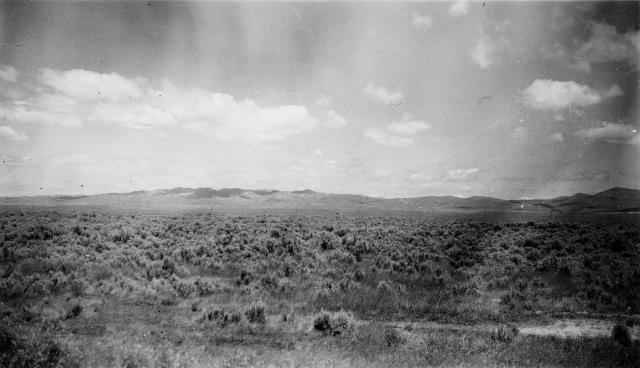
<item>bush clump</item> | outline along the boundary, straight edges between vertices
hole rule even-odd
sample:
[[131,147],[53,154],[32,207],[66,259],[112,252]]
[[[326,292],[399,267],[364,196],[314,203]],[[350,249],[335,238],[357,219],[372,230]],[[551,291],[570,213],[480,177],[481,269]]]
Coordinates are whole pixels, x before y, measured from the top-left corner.
[[631,343],[631,337],[628,329],[626,325],[622,323],[617,323],[613,328],[611,334],[611,338],[615,341],[624,346],[629,346]]
[[314,320],[314,329],[326,334],[339,335],[352,331],[355,325],[355,321],[352,314],[344,311],[334,312],[334,313],[321,310]]
[[247,319],[250,323],[262,324],[266,324],[266,317],[265,312],[266,308],[265,304],[261,301],[251,304],[245,311],[245,315]]
[[505,324],[507,325],[502,325],[497,328],[493,329],[491,335],[491,339],[495,341],[505,342],[509,342],[513,340],[517,336],[519,332],[518,328],[514,325],[510,324]]

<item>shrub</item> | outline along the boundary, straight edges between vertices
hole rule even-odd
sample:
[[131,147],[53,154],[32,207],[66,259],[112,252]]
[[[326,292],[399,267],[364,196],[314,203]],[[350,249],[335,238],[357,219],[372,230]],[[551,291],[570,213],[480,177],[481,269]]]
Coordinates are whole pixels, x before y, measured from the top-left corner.
[[405,338],[396,329],[392,327],[386,327],[384,331],[384,341],[386,345],[390,347],[394,347],[402,344],[405,342]]
[[497,328],[492,330],[491,339],[495,341],[505,342],[509,342],[513,340],[517,336],[519,332],[518,328],[514,325],[510,324],[505,324],[507,325],[502,325]]
[[266,305],[261,301],[257,301],[259,302],[252,303],[245,312],[245,315],[250,323],[262,324],[266,323],[266,317],[265,313]]
[[618,323],[614,325],[611,334],[611,338],[615,341],[624,346],[629,346],[631,343],[631,337],[628,329],[626,325],[622,323]]
[[77,317],[82,313],[83,309],[82,305],[76,304],[69,310],[66,316],[66,319],[69,319]]
[[355,322],[352,314],[341,310],[341,311],[333,313],[322,310],[314,320],[314,329],[321,332],[326,333],[324,334],[340,335],[353,330]]

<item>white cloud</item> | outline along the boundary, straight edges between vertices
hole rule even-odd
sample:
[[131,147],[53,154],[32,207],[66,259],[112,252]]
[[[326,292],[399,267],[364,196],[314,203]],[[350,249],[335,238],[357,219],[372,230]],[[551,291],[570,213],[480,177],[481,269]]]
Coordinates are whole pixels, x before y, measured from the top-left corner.
[[51,159],[51,162],[61,164],[93,164],[97,161],[90,157],[83,154],[77,153],[72,153],[70,154],[65,154],[57,156]]
[[15,131],[12,127],[8,126],[0,126],[0,138],[1,138],[18,142],[24,142],[29,140],[27,135],[23,133]]
[[320,156],[319,157],[324,155],[324,151],[322,149],[318,148],[319,149],[314,150],[313,154],[316,156]]
[[526,138],[527,134],[527,129],[521,126],[519,126],[515,128],[510,134],[511,137],[517,139],[522,139]]
[[[51,123],[72,126],[80,126],[86,124],[112,124],[134,129],[180,126],[187,131],[205,134],[220,140],[231,141],[256,142],[278,141],[290,136],[312,131],[320,122],[310,115],[306,107],[298,105],[262,106],[249,99],[238,101],[233,96],[223,93],[177,87],[166,81],[158,86],[153,86],[144,79],[129,79],[114,73],[104,74],[81,70],[74,70],[63,72],[47,69],[42,71],[38,86],[33,88],[34,96],[23,101],[11,101],[0,104],[0,111],[7,119],[19,122]],[[328,125],[337,126],[347,124],[337,113],[330,111]]]
[[395,105],[400,103],[403,101],[403,97],[402,93],[398,91],[392,92],[381,86],[377,86],[370,84],[365,87],[364,92],[365,94],[375,101],[385,104]]
[[[581,72],[590,73],[592,70],[592,64],[607,62],[628,60],[633,66],[637,63],[638,57],[640,38],[640,32],[636,32],[630,31],[624,34],[619,34],[614,26],[604,23],[592,23],[591,28],[591,34],[588,40],[582,44],[575,47],[568,47],[557,43],[552,46],[545,46],[542,51],[544,56],[548,58],[562,61],[570,68]],[[566,18],[561,21],[565,22]]]
[[456,169],[449,171],[449,178],[453,180],[469,180],[474,178],[479,171],[479,168],[469,168],[467,169]]
[[636,60],[638,51],[637,42],[638,32],[629,32],[626,34],[619,34],[614,26],[604,23],[595,23],[592,27],[592,34],[588,41],[582,45],[578,51],[578,55],[588,61],[594,63],[616,61],[627,59]]
[[459,17],[467,14],[469,5],[468,1],[464,0],[458,0],[453,3],[449,9],[449,14],[454,17]]
[[379,128],[369,128],[364,131],[363,136],[379,144],[389,146],[409,146],[414,144],[414,140],[411,138],[389,134],[386,130]]
[[560,132],[555,132],[549,136],[547,140],[550,142],[553,142],[560,143],[564,142],[564,137],[562,133]]
[[4,65],[0,64],[0,79],[5,81],[7,82],[11,82],[15,83],[16,82],[18,77],[18,73],[16,69],[12,66],[8,65]]
[[143,79],[131,80],[126,78],[115,73],[104,74],[78,69],[71,70],[62,72],[49,69],[42,69],[40,77],[40,82],[70,97],[80,100],[118,100],[130,98],[139,98],[142,94],[142,85],[145,83]]
[[431,124],[421,121],[408,121],[404,122],[394,121],[386,127],[387,130],[395,134],[408,136],[417,134],[417,133],[431,129]]
[[584,138],[596,141],[602,141],[610,143],[621,143],[634,144],[639,141],[638,136],[637,127],[625,124],[613,123],[606,122],[600,127],[593,127],[591,128],[578,130],[574,135]]
[[481,38],[471,52],[471,56],[474,62],[475,62],[483,69],[489,67],[493,62],[492,58],[494,57],[496,50],[495,46],[487,37]]
[[433,176],[425,174],[426,173],[421,172],[417,172],[409,175],[409,179],[413,181],[420,182],[424,182],[429,181],[433,179]]
[[325,126],[326,126],[330,128],[339,128],[343,127],[347,125],[347,121],[341,116],[334,111],[333,110],[332,110],[327,111],[328,120],[325,122]]
[[618,97],[623,95],[623,92],[621,88],[616,84],[615,84],[608,90],[603,93],[603,97],[606,98],[611,98]]
[[377,177],[381,178],[388,177],[391,175],[391,172],[387,170],[383,169],[375,169],[373,172],[374,176]]
[[370,128],[364,131],[364,136],[369,139],[380,144],[390,146],[407,146],[415,144],[414,140],[409,137],[424,131],[431,129],[431,124],[422,121],[410,120],[410,115],[406,114],[403,117],[402,121],[395,121],[382,128]]
[[599,103],[605,98],[609,98],[619,96],[622,92],[616,84],[608,90],[601,94],[588,86],[579,84],[573,81],[560,81],[537,79],[527,88],[523,91],[525,100],[528,106],[534,109],[557,111],[572,107],[582,107],[594,105]]
[[433,20],[427,15],[425,15],[415,12],[411,15],[411,22],[413,26],[414,27],[418,29],[426,29],[431,28],[433,24]]

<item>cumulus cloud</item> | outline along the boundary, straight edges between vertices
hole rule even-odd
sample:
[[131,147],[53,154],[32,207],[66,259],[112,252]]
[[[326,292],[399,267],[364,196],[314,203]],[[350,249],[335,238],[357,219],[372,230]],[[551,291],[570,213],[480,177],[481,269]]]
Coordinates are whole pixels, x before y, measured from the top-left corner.
[[426,29],[431,28],[433,24],[433,20],[427,15],[425,15],[415,12],[411,14],[411,22],[413,27],[417,29]]
[[591,24],[591,35],[584,43],[573,46],[575,42],[568,46],[564,46],[558,43],[551,46],[545,46],[542,51],[544,56],[548,58],[563,61],[569,68],[589,74],[592,70],[592,64],[616,61],[628,61],[633,64],[637,63],[640,46],[640,32],[636,32],[630,31],[623,34],[618,32],[614,26],[604,23],[597,23],[595,22]]
[[325,122],[325,126],[329,127],[330,128],[339,128],[343,127],[347,125],[347,121],[341,116],[334,111],[330,109],[327,113],[328,118]]
[[28,137],[26,134],[19,132],[15,131],[12,127],[8,126],[0,126],[0,138],[18,142],[23,142],[28,141]]
[[90,157],[83,154],[77,153],[72,153],[70,154],[65,154],[54,157],[51,160],[51,162],[61,164],[69,164],[73,165],[82,164],[92,164],[96,163],[96,160]]
[[615,84],[608,90],[603,93],[603,97],[606,98],[611,98],[618,97],[623,95],[623,92],[621,88],[616,84]]
[[421,121],[410,120],[405,122],[395,121],[387,126],[387,130],[395,134],[408,136],[417,134],[417,133],[431,129],[431,124]]
[[416,182],[424,182],[429,181],[433,179],[433,176],[426,174],[422,172],[414,172],[416,173],[412,173],[409,175],[409,179]]
[[527,130],[526,128],[522,126],[517,126],[510,134],[510,136],[515,139],[523,139],[527,137]]
[[615,61],[627,59],[633,60],[637,58],[638,49],[637,44],[638,32],[629,32],[625,34],[619,34],[614,26],[604,23],[595,23],[592,27],[592,33],[590,38],[582,45],[578,51],[578,55],[588,61],[593,63]]
[[548,137],[547,141],[550,142],[560,143],[564,142],[564,137],[562,133],[560,132],[555,132]]
[[479,168],[469,168],[465,169],[455,169],[448,172],[449,176],[450,179],[459,181],[464,180],[470,180],[476,177],[476,175],[479,171]]
[[408,114],[404,114],[402,121],[394,121],[383,128],[370,128],[364,131],[364,136],[382,145],[395,146],[407,146],[415,144],[414,140],[410,137],[424,131],[431,129],[431,124],[422,121],[412,120]]
[[530,108],[542,110],[557,111],[572,107],[584,107],[594,105],[599,103],[604,99],[619,96],[622,92],[619,86],[615,85],[607,91],[600,93],[586,85],[582,85],[573,81],[558,81],[542,79],[537,79],[527,88],[523,91],[524,95],[525,101]]
[[0,79],[5,81],[14,83],[16,82],[18,77],[18,73],[16,69],[12,66],[8,65],[4,65],[0,64]]
[[601,141],[611,143],[619,143],[636,144],[638,141],[638,132],[636,127],[625,124],[605,122],[602,126],[579,130],[574,134],[577,136],[595,141]]
[[380,178],[389,177],[391,174],[391,172],[385,169],[376,169],[373,171],[373,175]]
[[409,146],[415,143],[413,139],[408,137],[399,136],[391,134],[385,130],[380,128],[369,128],[364,131],[363,136],[379,144],[389,146]]
[[467,14],[469,5],[468,1],[464,0],[458,0],[453,3],[449,9],[449,14],[454,17],[459,17]]
[[479,65],[483,70],[490,66],[493,62],[493,57],[495,56],[496,48],[489,38],[481,38],[471,52],[471,56],[474,62]]
[[364,92],[365,94],[375,101],[381,103],[391,105],[400,104],[403,100],[403,96],[401,92],[397,91],[392,92],[381,86],[377,86],[370,84],[365,87]]
[[[18,122],[50,123],[71,126],[80,126],[86,124],[112,124],[134,129],[144,129],[179,126],[187,131],[205,134],[220,140],[252,142],[278,141],[290,136],[310,131],[320,124],[317,118],[312,117],[306,107],[298,105],[262,106],[250,99],[238,100],[228,94],[193,88],[181,88],[166,81],[156,86],[141,78],[130,79],[115,73],[105,74],[82,70],[60,71],[46,69],[41,72],[33,97],[23,100],[16,100],[0,104],[0,112],[8,119]],[[345,125],[346,121],[333,111],[328,113],[328,126]]]

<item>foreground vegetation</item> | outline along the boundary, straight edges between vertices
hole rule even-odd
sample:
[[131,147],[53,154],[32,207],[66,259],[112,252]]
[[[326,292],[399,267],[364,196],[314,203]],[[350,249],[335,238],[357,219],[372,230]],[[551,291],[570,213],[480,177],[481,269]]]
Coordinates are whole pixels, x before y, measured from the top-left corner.
[[[636,366],[640,360],[639,341],[622,336],[639,321],[633,316],[640,313],[640,228],[637,223],[611,225],[539,222],[480,222],[400,217],[348,216],[277,216],[265,214],[230,216],[201,213],[179,214],[6,210],[0,214],[0,352],[1,366],[365,366]],[[519,335],[515,323],[532,320],[547,321],[560,316],[605,316],[622,320],[616,336],[563,338]],[[438,321],[443,327],[422,329],[419,321]],[[488,325],[500,327],[457,329],[457,325]],[[400,327],[389,324],[393,321],[415,322]]]

